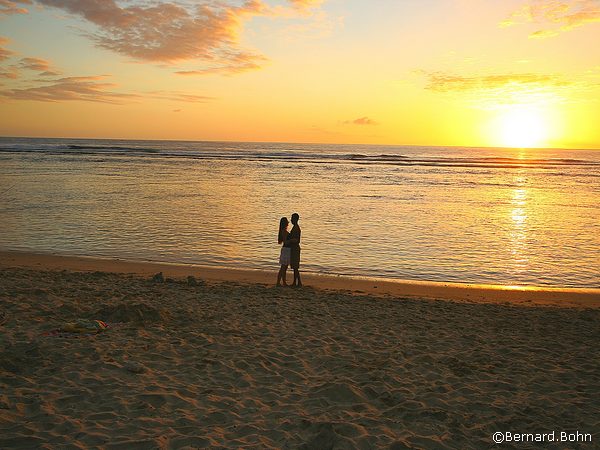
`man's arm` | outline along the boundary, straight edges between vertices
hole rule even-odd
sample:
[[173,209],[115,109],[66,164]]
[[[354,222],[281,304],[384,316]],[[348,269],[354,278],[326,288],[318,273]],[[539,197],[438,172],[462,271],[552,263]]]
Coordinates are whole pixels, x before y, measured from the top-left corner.
[[288,239],[286,240],[286,244],[297,245],[300,243],[300,237],[301,231],[298,227],[297,231],[296,229],[292,229],[292,230],[288,236]]

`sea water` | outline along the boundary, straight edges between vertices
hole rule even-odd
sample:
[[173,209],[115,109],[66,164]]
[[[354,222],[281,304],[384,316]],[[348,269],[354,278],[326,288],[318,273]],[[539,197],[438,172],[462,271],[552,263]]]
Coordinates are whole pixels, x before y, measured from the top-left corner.
[[299,212],[302,231],[302,269],[310,272],[417,280],[566,287],[600,287],[600,150],[524,149],[212,142],[0,138],[0,249],[196,264],[227,267],[277,270],[279,251],[277,237],[279,218]]

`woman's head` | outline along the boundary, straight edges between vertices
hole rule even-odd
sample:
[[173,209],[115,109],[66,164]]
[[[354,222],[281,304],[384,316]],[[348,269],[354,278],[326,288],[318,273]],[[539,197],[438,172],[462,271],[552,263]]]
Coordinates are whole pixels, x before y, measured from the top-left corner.
[[278,237],[278,243],[280,243],[281,244],[284,240],[284,236],[283,234],[286,230],[288,226],[289,222],[287,218],[283,216],[280,220],[279,230]]

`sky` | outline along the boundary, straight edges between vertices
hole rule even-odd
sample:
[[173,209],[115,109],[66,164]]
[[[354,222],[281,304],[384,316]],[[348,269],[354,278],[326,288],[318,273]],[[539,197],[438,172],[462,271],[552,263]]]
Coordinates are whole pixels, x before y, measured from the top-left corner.
[[600,148],[600,0],[195,0],[0,0],[0,136],[18,136],[344,143],[459,146]]

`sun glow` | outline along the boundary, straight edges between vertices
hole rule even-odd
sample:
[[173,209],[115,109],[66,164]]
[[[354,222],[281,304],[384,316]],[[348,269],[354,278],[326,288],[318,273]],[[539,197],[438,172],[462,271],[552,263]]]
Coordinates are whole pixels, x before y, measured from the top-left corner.
[[522,148],[537,147],[545,145],[548,135],[548,131],[547,124],[542,113],[533,109],[510,109],[502,114],[498,119],[497,130],[499,137],[502,146],[509,147]]

